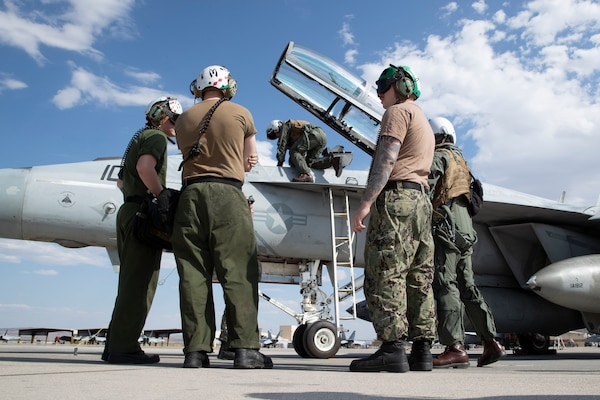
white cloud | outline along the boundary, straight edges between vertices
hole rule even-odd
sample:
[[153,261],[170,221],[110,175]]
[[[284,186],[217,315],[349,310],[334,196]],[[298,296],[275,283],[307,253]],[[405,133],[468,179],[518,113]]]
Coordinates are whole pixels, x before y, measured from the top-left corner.
[[[11,0],[5,0],[5,10],[0,10],[0,43],[19,48],[25,52],[40,64],[46,60],[40,48],[44,46],[82,53],[97,58],[102,56],[100,52],[92,47],[97,38],[102,35],[110,35],[126,38],[131,36],[131,28],[132,24],[127,16],[134,6],[134,0],[98,0],[94,1],[56,0],[53,4],[43,1],[43,6],[33,7],[27,3],[27,8],[31,7],[33,11],[25,11],[26,6]],[[44,13],[35,11],[44,8]]]
[[354,45],[354,36],[350,30],[350,25],[348,22],[344,22],[339,32],[341,38],[342,38],[344,46],[345,45]]
[[7,309],[26,310],[31,309],[31,306],[24,304],[0,304],[0,309]]
[[[127,85],[123,86],[115,83],[108,77],[96,75],[85,68],[79,67],[71,63],[73,70],[70,85],[58,91],[51,101],[60,109],[66,109],[89,103],[93,103],[104,106],[112,106],[116,105],[129,106],[145,106],[151,101],[159,96],[170,95],[177,97],[185,108],[192,102],[188,95],[182,94],[178,95],[147,87]],[[152,74],[146,71],[146,77]]]
[[[356,58],[358,54],[357,44],[354,40],[354,35],[351,31],[349,22],[344,22],[339,32],[338,32],[342,38],[343,44],[345,48],[349,46],[353,48],[346,51],[344,58],[345,62],[350,65],[354,65],[356,62]],[[353,15],[347,15],[345,18],[348,20],[355,18]]]
[[259,161],[260,165],[267,166],[272,166],[277,165],[277,161],[274,157],[274,149],[276,141],[257,141],[257,152],[259,156]]
[[345,62],[351,65],[354,65],[356,61],[356,56],[358,55],[358,51],[356,49],[353,49],[346,51],[344,59],[345,59]]
[[35,270],[31,273],[38,275],[49,276],[53,276],[58,275],[58,272],[56,270],[42,269],[37,269],[39,270]]
[[447,17],[454,13],[458,8],[458,4],[455,2],[451,2],[449,3],[443,7],[441,9],[443,17]]
[[600,4],[595,1],[565,0],[558,1],[542,0],[535,0],[528,3],[523,11],[519,12],[515,17],[509,19],[508,24],[513,29],[523,29],[523,39],[528,40],[530,45],[541,46],[555,42],[561,33],[584,32],[591,30],[597,30],[600,26]]
[[[37,242],[20,240],[4,239],[0,239],[0,253],[3,257],[0,261],[5,261],[21,265],[29,263],[46,266],[80,266],[85,265],[110,268],[110,263],[105,249],[96,247],[90,247],[78,249],[65,248],[53,243]],[[44,275],[54,275],[48,268],[31,272]]]
[[13,78],[8,74],[0,72],[0,94],[5,90],[15,90],[27,88],[29,86],[23,82]]
[[488,7],[484,0],[479,0],[471,4],[472,7],[477,13],[482,14],[485,12]]
[[145,84],[153,83],[160,80],[161,76],[157,73],[150,71],[139,71],[133,68],[129,68],[125,70],[125,74]]
[[[596,39],[600,29],[598,12],[600,5],[582,1],[553,2],[540,0],[529,3],[524,11],[504,19],[497,11],[492,20],[461,20],[461,30],[445,36],[430,35],[422,48],[410,43],[397,43],[391,52],[384,55],[379,62],[362,66],[364,78],[373,83],[386,64],[401,62],[412,67],[419,77],[422,95],[419,102],[429,116],[443,115],[452,120],[457,130],[459,145],[471,140],[478,148],[470,161],[476,173],[488,182],[557,200],[565,189],[568,202],[588,205],[596,202],[600,185],[600,162],[597,157],[598,127],[600,123],[598,108],[600,76],[600,50]],[[560,23],[558,17],[562,12],[566,16]],[[540,11],[539,16],[530,10]]]

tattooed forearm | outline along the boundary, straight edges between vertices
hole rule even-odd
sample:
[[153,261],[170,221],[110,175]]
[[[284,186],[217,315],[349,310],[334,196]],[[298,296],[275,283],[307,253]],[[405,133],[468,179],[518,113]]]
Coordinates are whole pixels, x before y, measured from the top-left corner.
[[388,181],[390,175],[398,156],[401,145],[401,142],[397,139],[390,136],[383,136],[379,139],[370,172],[367,187],[362,197],[362,201],[366,201],[372,203],[383,189]]

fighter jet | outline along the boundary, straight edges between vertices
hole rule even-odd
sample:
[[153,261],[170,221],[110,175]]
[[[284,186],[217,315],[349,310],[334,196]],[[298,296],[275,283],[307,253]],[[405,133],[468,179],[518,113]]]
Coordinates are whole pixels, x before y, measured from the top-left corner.
[[[600,275],[600,218],[599,207],[577,207],[513,191],[484,183],[485,205],[474,221],[479,237],[473,258],[477,283],[494,312],[498,332],[519,334],[522,345],[539,352],[548,348],[549,336],[584,327],[600,334],[600,302],[596,301],[600,290],[596,281]],[[369,171],[345,168],[339,176],[332,170],[314,170],[315,183],[296,183],[291,181],[297,172],[293,168],[257,165],[246,176],[243,192],[255,199],[253,219],[263,282],[286,283],[300,285],[299,311],[292,309],[261,292],[261,297],[290,315],[299,323],[292,341],[297,353],[302,357],[327,358],[336,354],[341,344],[341,320],[358,318],[366,315],[356,296],[364,280],[357,270],[364,267],[365,233],[355,235],[350,230],[350,213],[357,208]],[[116,184],[121,159],[116,157],[86,162],[0,170],[0,237],[58,243],[66,247],[100,246],[106,248],[114,268],[118,269],[115,226],[116,212],[124,200]],[[309,49],[290,42],[277,62],[270,81],[272,85],[368,155],[372,155],[383,110],[373,88],[332,60]],[[173,188],[180,188],[180,155],[170,155],[166,185]],[[578,278],[583,285],[562,285],[563,274],[553,274],[547,279],[541,280],[542,269],[564,260],[569,262],[556,268],[568,272],[569,283]],[[567,302],[575,293],[592,307],[583,310]],[[333,292],[325,293],[323,273],[328,273]],[[550,299],[541,297],[548,292],[554,292],[561,286],[564,294]],[[342,301],[350,302],[349,314],[339,310]]]
[[346,331],[342,331],[341,336],[341,341],[340,343],[342,347],[351,348],[352,348],[355,339],[356,331],[353,331],[351,335],[347,338],[346,339],[345,332]]
[[259,340],[261,347],[271,348],[275,347],[278,342],[280,334],[280,331],[274,338],[273,336],[270,330],[269,329],[267,336]]
[[10,341],[15,341],[20,342],[21,339],[20,336],[8,335],[8,328],[3,335],[0,335],[0,341],[6,343]]

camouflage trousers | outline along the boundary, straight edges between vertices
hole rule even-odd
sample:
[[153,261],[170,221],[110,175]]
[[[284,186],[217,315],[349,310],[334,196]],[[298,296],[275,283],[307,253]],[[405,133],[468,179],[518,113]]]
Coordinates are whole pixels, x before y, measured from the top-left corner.
[[372,209],[367,234],[367,243],[365,247],[365,284],[364,289],[370,317],[378,338],[384,342],[400,340],[434,340],[436,331],[436,318],[432,282],[434,274],[434,246],[431,229],[432,206],[426,194],[416,190],[399,188],[391,190],[384,190],[378,197]]

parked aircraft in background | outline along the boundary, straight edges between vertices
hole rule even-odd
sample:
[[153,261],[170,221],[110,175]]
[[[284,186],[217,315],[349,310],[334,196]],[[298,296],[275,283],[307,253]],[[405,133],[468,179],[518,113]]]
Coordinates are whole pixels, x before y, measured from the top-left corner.
[[87,335],[77,335],[78,331],[74,331],[74,334],[73,339],[74,343],[83,344],[87,344],[91,341],[92,335],[90,331],[91,330],[87,330]]
[[[524,347],[532,351],[544,351],[549,345],[548,336],[585,327],[600,334],[600,309],[598,279],[600,272],[600,207],[576,207],[484,183],[486,203],[474,220],[479,237],[472,259],[477,283],[494,312],[498,332],[518,334]],[[357,304],[356,292],[362,288],[362,278],[355,275],[355,269],[364,267],[365,233],[354,235],[349,231],[351,210],[356,209],[367,180],[368,171],[344,169],[338,178],[332,170],[314,171],[315,183],[292,183],[295,172],[292,168],[259,165],[246,175],[243,192],[255,199],[253,219],[263,282],[299,284],[301,290],[300,313],[261,293],[261,297],[291,315],[299,324],[292,341],[296,352],[303,357],[327,358],[336,354],[341,344],[341,320],[369,316],[363,303]],[[115,184],[121,158],[103,158],[87,162],[0,170],[0,237],[51,242],[67,247],[101,246],[106,248],[114,267],[118,268],[115,231],[116,212],[124,199]],[[383,110],[372,87],[333,61],[311,50],[290,42],[281,56],[271,78],[271,84],[367,154],[372,155]],[[169,156],[167,186],[180,188],[179,166],[181,155]],[[323,288],[323,271],[328,275],[334,292],[328,295]],[[341,302],[349,303],[349,315],[340,313]],[[542,279],[546,267],[553,272]]]
[[158,337],[150,336],[143,334],[138,338],[138,342],[148,345],[153,345],[151,344],[158,345],[162,345],[166,342],[164,338],[162,337]]
[[267,336],[259,340],[262,348],[263,347],[270,348],[275,347],[278,342],[280,334],[280,332],[274,337],[273,337],[271,332],[269,329]]
[[596,343],[600,343],[600,334],[594,334],[590,336],[584,339],[583,338],[583,342],[587,344]]
[[100,343],[102,344],[106,343],[106,336],[95,336],[94,338],[94,342],[96,343]]
[[341,347],[351,348],[353,346],[355,338],[356,332],[357,331],[353,331],[350,337],[346,338],[345,333],[345,331],[341,331],[341,338],[340,343]]
[[3,335],[0,335],[0,341],[4,342],[15,341],[20,342],[21,340],[20,336],[8,335],[8,328]]

